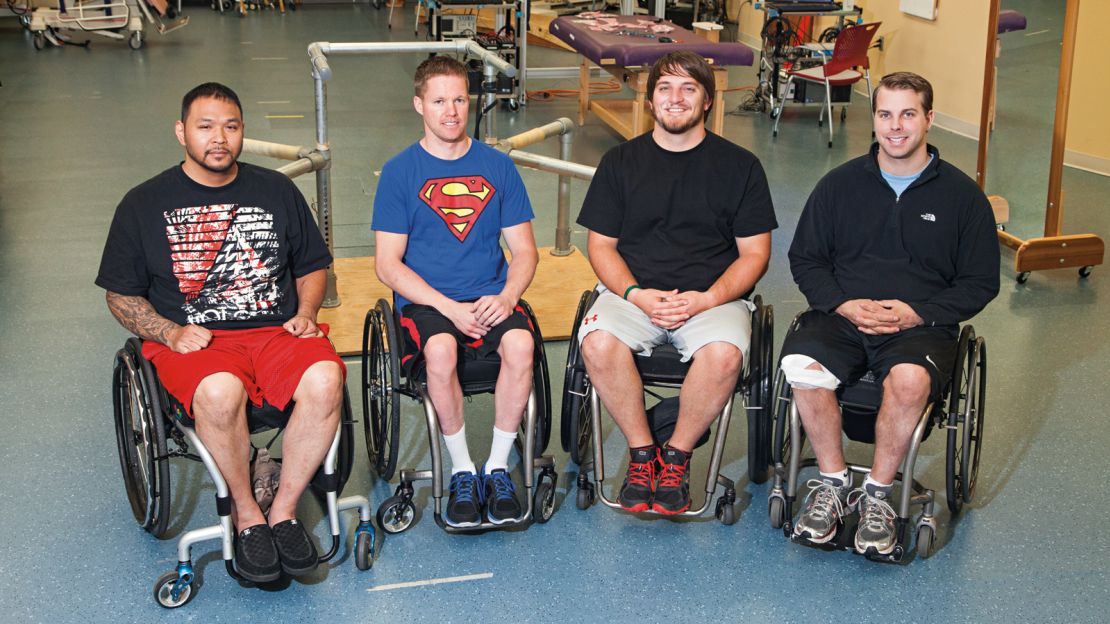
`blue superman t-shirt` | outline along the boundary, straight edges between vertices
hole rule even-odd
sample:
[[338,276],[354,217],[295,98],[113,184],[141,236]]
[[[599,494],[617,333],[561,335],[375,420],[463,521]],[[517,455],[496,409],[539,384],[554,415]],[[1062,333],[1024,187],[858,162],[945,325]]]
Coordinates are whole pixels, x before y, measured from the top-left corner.
[[[403,262],[440,293],[456,301],[466,301],[502,292],[507,278],[507,263],[500,245],[501,230],[532,220],[534,215],[522,181],[511,159],[503,153],[476,141],[471,141],[471,147],[464,156],[455,160],[444,160],[431,155],[417,142],[388,161],[382,169],[373,208],[372,230],[408,235],[408,240]],[[410,302],[398,294],[396,304],[400,310]]]

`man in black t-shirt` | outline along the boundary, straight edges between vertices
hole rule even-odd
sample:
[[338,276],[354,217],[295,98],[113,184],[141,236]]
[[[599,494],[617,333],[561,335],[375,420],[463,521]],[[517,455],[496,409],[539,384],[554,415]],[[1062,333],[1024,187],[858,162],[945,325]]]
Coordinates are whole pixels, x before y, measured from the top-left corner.
[[[625,510],[678,514],[689,509],[688,467],[692,449],[732,395],[750,337],[750,303],[744,300],[768,267],[772,230],[777,227],[765,173],[755,155],[709,132],[703,127],[714,98],[714,77],[705,59],[688,52],[673,52],[655,62],[648,79],[655,130],[611,149],[600,161],[577,222],[589,229],[588,247],[590,262],[599,278],[600,295],[577,331],[590,380],[629,443],[632,458],[618,499]],[[679,418],[673,434],[661,450],[656,447],[645,415],[642,383],[635,367],[634,354],[649,355],[655,346],[671,343],[686,361],[694,359],[681,389]]]
[[[182,403],[229,487],[235,529],[235,563],[241,576],[258,583],[278,579],[282,570],[295,576],[315,569],[318,560],[314,541],[294,515],[297,501],[324,458],[338,428],[346,369],[315,319],[325,292],[326,268],[333,261],[302,195],[288,178],[276,172],[237,161],[243,142],[242,110],[235,92],[218,83],[205,83],[185,95],[175,135],[185,148],[185,160],[129,191],[117,208],[106,242],[96,283],[107,290],[107,304],[119,323],[144,340],[143,355],[153,363],[166,390]],[[267,517],[255,501],[249,472],[250,446],[245,407],[248,400],[259,406],[265,401],[282,410],[295,403],[284,434],[281,481]]]

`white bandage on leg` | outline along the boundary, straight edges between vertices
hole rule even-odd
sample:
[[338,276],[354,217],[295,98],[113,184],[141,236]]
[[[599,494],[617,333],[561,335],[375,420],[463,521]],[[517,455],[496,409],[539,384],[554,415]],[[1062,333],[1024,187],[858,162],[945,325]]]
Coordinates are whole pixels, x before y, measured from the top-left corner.
[[818,363],[814,359],[804,355],[796,354],[790,354],[782,358],[780,369],[792,387],[802,389],[819,389],[836,390],[840,384],[840,380],[823,366],[819,370],[808,368],[813,364]]

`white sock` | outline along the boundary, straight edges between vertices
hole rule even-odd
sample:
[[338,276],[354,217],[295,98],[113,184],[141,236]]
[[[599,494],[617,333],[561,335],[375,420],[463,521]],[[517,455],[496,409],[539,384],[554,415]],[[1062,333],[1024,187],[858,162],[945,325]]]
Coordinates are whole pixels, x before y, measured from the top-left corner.
[[452,462],[452,474],[463,472],[477,473],[477,469],[470,457],[465,435],[465,424],[456,434],[443,436],[444,442]]
[[843,487],[851,487],[852,481],[852,476],[849,470],[846,467],[842,472],[836,473],[830,473],[820,472],[821,476],[830,479],[837,480],[843,484]]
[[493,434],[489,458],[485,465],[485,473],[489,474],[496,469],[501,469],[508,470],[507,464],[510,451],[517,436],[517,431],[509,432],[501,431],[495,426],[493,429]]
[[878,489],[886,490],[887,492],[891,491],[893,486],[893,482],[888,484],[883,484],[874,479],[873,478],[870,473],[869,473],[865,480],[863,486],[865,490],[869,484],[873,489],[877,488]]

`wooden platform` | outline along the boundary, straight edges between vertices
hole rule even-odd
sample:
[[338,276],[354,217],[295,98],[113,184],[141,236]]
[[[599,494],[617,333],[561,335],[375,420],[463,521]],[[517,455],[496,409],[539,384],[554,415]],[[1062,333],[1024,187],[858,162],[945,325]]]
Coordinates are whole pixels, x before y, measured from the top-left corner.
[[[568,339],[581,292],[594,287],[597,280],[586,258],[577,249],[569,256],[557,257],[550,254],[551,247],[541,248],[537,274],[525,296],[537,316],[545,340],[563,340]],[[360,355],[364,317],[367,311],[381,298],[391,299],[393,293],[375,278],[374,257],[336,259],[335,267],[341,304],[338,308],[322,309],[319,314],[319,322],[330,324],[330,335],[340,356]]]

